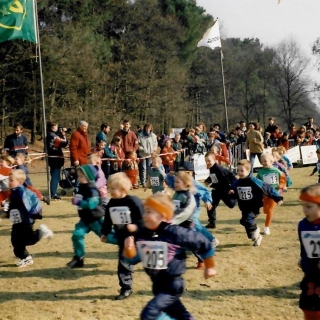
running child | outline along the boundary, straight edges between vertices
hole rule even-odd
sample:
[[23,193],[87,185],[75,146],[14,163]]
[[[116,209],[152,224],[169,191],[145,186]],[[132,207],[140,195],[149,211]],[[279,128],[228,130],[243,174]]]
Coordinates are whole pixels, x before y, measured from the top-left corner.
[[148,188],[151,188],[153,194],[160,192],[160,193],[164,192],[165,184],[165,180],[166,176],[165,172],[161,168],[162,160],[160,156],[154,156],[152,159],[152,165],[147,181],[146,186],[144,190],[146,192]]
[[287,165],[287,169],[289,170],[293,169],[293,165],[290,159],[285,155],[287,150],[284,146],[279,146],[277,149],[277,151],[281,157],[283,161],[285,161]]
[[9,176],[9,185],[11,192],[9,200],[10,201],[8,209],[0,216],[3,218],[8,218],[12,221],[11,242],[13,247],[13,251],[16,257],[20,259],[16,264],[17,267],[25,267],[33,264],[33,259],[31,254],[27,251],[26,246],[30,246],[36,244],[42,238],[53,238],[53,233],[46,225],[41,224],[37,230],[32,230],[36,219],[42,219],[42,212],[41,203],[36,195],[30,190],[23,185],[25,181],[26,177],[25,173],[19,169],[11,172]]
[[194,319],[182,303],[180,298],[184,290],[184,282],[182,275],[186,270],[186,249],[197,252],[203,258],[205,267],[204,272],[205,280],[216,274],[215,266],[213,257],[214,251],[209,240],[199,233],[192,230],[188,229],[168,223],[173,217],[174,206],[169,196],[165,194],[155,194],[147,199],[144,204],[145,210],[143,217],[145,227],[138,231],[134,236],[126,239],[124,247],[124,256],[134,263],[142,262],[145,271],[149,276],[152,282],[152,289],[154,296],[143,309],[141,313],[140,319],[144,320],[153,319],[157,319],[165,314],[174,319],[179,320],[189,320]]
[[210,176],[205,180],[205,184],[212,188],[211,195],[212,193],[212,209],[207,211],[209,222],[209,224],[205,227],[214,229],[216,226],[216,210],[221,200],[230,208],[234,207],[237,201],[229,196],[229,192],[231,188],[231,185],[236,179],[235,175],[229,170],[219,165],[216,160],[216,154],[212,151],[208,151],[205,156],[205,159],[207,167],[210,171]]
[[130,179],[131,185],[130,189],[139,189],[138,179],[139,173],[139,169],[138,165],[140,161],[137,157],[137,153],[134,151],[128,151],[126,155],[126,160],[124,160],[124,164],[123,165],[124,172],[128,177]]
[[75,226],[72,237],[72,241],[74,250],[74,258],[66,265],[71,268],[81,268],[84,266],[85,246],[85,237],[89,232],[93,231],[96,235],[100,237],[104,213],[104,209],[102,203],[99,190],[96,185],[96,182],[98,178],[98,168],[90,164],[81,166],[76,168],[79,185],[79,188],[72,200],[73,205],[77,206],[80,219],[78,223]]
[[303,310],[305,320],[320,320],[320,244],[319,240],[320,236],[320,184],[315,184],[306,187],[301,190],[300,197],[302,208],[305,215],[305,218],[298,223],[298,233],[300,244],[300,260],[298,264],[304,274],[304,276],[300,285],[301,293],[299,303],[299,307]]
[[317,149],[316,152],[318,160],[311,174],[309,175],[312,176],[317,172],[318,174],[318,183],[320,183],[320,149]]
[[279,205],[282,203],[283,199],[276,190],[269,185],[251,175],[251,165],[250,161],[243,159],[238,162],[237,167],[237,171],[239,179],[233,182],[230,193],[232,195],[238,200],[238,204],[242,217],[240,221],[240,224],[245,227],[248,238],[252,240],[254,246],[260,246],[262,239],[260,232],[260,228],[257,226],[255,218],[259,215],[259,211],[263,204],[263,194],[275,201]]
[[[281,194],[284,188],[286,188],[286,178],[285,174],[278,169],[273,166],[274,159],[272,154],[268,153],[263,153],[261,156],[261,163],[264,168],[260,169],[256,177],[258,179],[270,185],[275,189]],[[264,230],[264,235],[270,235],[270,227],[273,215],[274,210],[277,204],[274,200],[264,195],[263,196],[263,210],[266,215],[265,225]]]
[[122,252],[124,248],[124,244],[125,238],[134,234],[138,227],[141,228],[143,224],[142,220],[143,208],[142,201],[137,197],[128,195],[131,185],[129,178],[127,177],[125,173],[117,173],[110,176],[108,180],[108,186],[111,197],[105,211],[105,217],[101,231],[101,242],[105,242],[112,231],[112,226],[114,229],[115,235],[118,241],[119,250],[118,273],[119,284],[121,288],[120,293],[116,298],[116,300],[121,300],[129,297],[133,293],[132,288],[132,277],[133,267],[122,259]]

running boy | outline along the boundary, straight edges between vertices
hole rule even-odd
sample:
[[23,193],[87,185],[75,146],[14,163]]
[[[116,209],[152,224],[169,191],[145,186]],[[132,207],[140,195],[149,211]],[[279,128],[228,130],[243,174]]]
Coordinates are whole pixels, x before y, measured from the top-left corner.
[[304,273],[303,279],[300,285],[301,293],[299,303],[299,307],[303,310],[305,320],[320,320],[320,244],[319,240],[320,236],[320,184],[314,184],[301,189],[300,198],[305,218],[298,223],[298,233],[300,244],[300,260],[298,264]]
[[256,178],[251,176],[251,165],[250,161],[243,159],[238,162],[237,167],[237,171],[239,179],[232,183],[230,194],[233,194],[238,201],[238,205],[242,215],[240,222],[245,228],[248,238],[252,240],[255,247],[261,245],[262,237],[260,234],[260,228],[257,226],[255,218],[259,215],[259,211],[263,204],[263,194],[275,201],[279,205],[282,203],[283,199],[276,190],[269,185]]
[[[261,154],[261,163],[264,168],[260,169],[256,177],[258,179],[270,185],[277,190],[281,194],[284,188],[286,188],[286,178],[285,174],[278,169],[273,167],[274,159],[272,154],[268,153]],[[265,225],[264,230],[264,235],[270,235],[270,228],[271,222],[273,215],[274,210],[277,204],[274,200],[264,195],[263,196],[263,210],[266,215]]]
[[317,172],[318,174],[318,183],[320,183],[320,149],[317,149],[316,152],[318,160],[311,174],[309,175],[312,176]]
[[212,209],[207,211],[209,220],[209,224],[205,227],[214,229],[216,226],[216,209],[218,206],[221,199],[229,208],[233,208],[236,203],[236,199],[230,198],[229,193],[231,185],[236,179],[235,175],[227,169],[221,166],[217,163],[215,153],[212,151],[206,153],[205,158],[206,163],[207,167],[210,171],[210,176],[205,180],[205,184],[206,184],[212,188]]
[[71,268],[81,268],[84,266],[85,246],[84,237],[92,230],[97,236],[101,237],[101,228],[103,220],[104,211],[101,198],[100,193],[95,183],[98,178],[98,168],[90,164],[77,167],[77,173],[79,184],[79,188],[72,200],[73,205],[77,206],[80,220],[75,226],[75,230],[73,231],[72,240],[74,251],[74,258],[66,265]]
[[11,172],[9,176],[9,186],[11,190],[9,207],[7,211],[0,216],[3,218],[9,218],[13,224],[11,234],[11,239],[14,255],[20,259],[16,264],[17,267],[25,267],[33,264],[33,259],[27,250],[26,246],[34,245],[42,238],[53,238],[53,233],[46,225],[41,224],[38,229],[34,231],[33,228],[34,220],[38,219],[42,219],[42,210],[40,201],[34,193],[22,185],[25,183],[26,175],[22,170],[18,169]]
[[207,279],[215,275],[214,262],[213,258],[214,252],[210,242],[202,235],[192,230],[167,223],[172,219],[173,215],[174,207],[168,195],[164,194],[155,194],[147,199],[144,204],[145,210],[143,217],[145,227],[137,232],[135,236],[126,239],[124,249],[124,257],[134,259],[135,263],[141,261],[146,272],[149,276],[152,282],[152,288],[154,296],[142,311],[140,319],[145,320],[152,319],[156,319],[165,313],[175,319],[194,319],[181,302],[180,298],[184,289],[184,283],[182,276],[186,269],[186,256],[185,249],[197,252],[204,260],[204,277]]
[[165,182],[166,176],[165,172],[161,168],[162,160],[160,156],[154,156],[152,159],[152,165],[146,185],[145,189],[143,190],[146,192],[148,188],[151,188],[153,194],[160,192],[160,193],[164,191]]
[[110,235],[112,231],[112,226],[114,227],[115,235],[118,241],[119,251],[118,272],[119,284],[121,288],[120,293],[116,298],[116,300],[121,300],[129,297],[132,293],[132,275],[133,267],[122,259],[122,250],[123,252],[125,238],[132,235],[136,231],[138,227],[142,227],[142,218],[143,210],[142,201],[135,196],[128,195],[131,185],[130,181],[125,173],[115,173],[108,178],[108,186],[111,197],[105,211],[105,217],[101,231],[101,242],[106,242],[108,235]]

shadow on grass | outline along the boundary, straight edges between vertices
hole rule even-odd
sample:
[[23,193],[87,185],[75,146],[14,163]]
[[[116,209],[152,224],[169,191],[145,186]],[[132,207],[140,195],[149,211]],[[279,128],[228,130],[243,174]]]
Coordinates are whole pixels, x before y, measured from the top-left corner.
[[58,219],[71,218],[78,217],[78,214],[76,213],[72,213],[68,214],[64,214],[60,215],[50,214],[49,215],[45,214],[44,217],[45,218],[60,218]]
[[240,243],[234,244],[228,244],[222,245],[224,244],[220,244],[214,249],[218,252],[223,251],[229,249],[231,249],[235,247],[252,247],[252,241],[249,242],[245,244],[238,244]]
[[[109,288],[100,286],[98,287],[83,287],[74,289],[70,289],[50,292],[46,291],[36,291],[34,292],[30,291],[26,292],[0,292],[0,304],[6,302],[15,300],[36,301],[52,301],[73,300],[93,300],[92,302],[102,299],[108,299],[108,296],[102,294],[90,295],[87,294],[83,295],[77,295],[82,294],[88,292],[96,290],[105,290]],[[112,299],[116,298],[112,295]]]
[[[105,251],[107,252],[89,252],[85,254],[85,259],[100,259],[117,260],[118,258],[118,252],[109,252]],[[64,252],[56,251],[54,252],[44,252],[33,254],[33,258],[42,257],[40,258],[47,257],[51,257],[69,258],[71,259],[73,255],[72,252]]]

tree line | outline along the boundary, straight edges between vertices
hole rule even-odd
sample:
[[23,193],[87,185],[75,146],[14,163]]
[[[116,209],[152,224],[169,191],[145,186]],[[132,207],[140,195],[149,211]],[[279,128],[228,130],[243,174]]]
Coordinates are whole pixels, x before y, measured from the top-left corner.
[[[89,121],[92,135],[97,132],[101,123],[106,122],[115,127],[124,119],[130,119],[132,124],[153,123],[156,132],[166,132],[172,127],[192,127],[201,120],[209,126],[218,123],[225,125],[220,56],[219,50],[211,50],[207,48],[197,48],[197,43],[213,22],[213,18],[193,0],[108,0],[102,1],[40,0],[37,5],[42,57],[46,113],[47,120],[57,121],[66,127],[75,127],[80,119]],[[264,126],[269,116],[275,116],[285,131],[290,123],[305,121],[306,116],[312,115],[316,121],[320,119],[310,95],[316,87],[307,76],[308,61],[303,55],[298,45],[292,39],[286,40],[274,48],[265,47],[258,39],[247,39],[225,38],[222,42],[226,94],[230,126],[242,121],[258,120]],[[38,54],[34,45],[24,41],[6,41],[0,45],[0,113],[2,142],[12,123],[19,121],[31,130],[33,141],[37,133],[42,133],[42,112]]]

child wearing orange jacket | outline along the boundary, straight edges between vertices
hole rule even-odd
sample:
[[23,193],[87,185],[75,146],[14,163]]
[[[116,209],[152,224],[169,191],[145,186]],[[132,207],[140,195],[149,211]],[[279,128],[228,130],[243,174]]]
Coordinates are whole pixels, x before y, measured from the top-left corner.
[[174,162],[177,156],[177,155],[172,147],[172,142],[170,139],[165,142],[165,145],[161,152],[162,154],[161,156],[163,165],[165,169],[165,173],[167,173],[171,171],[174,171]]

